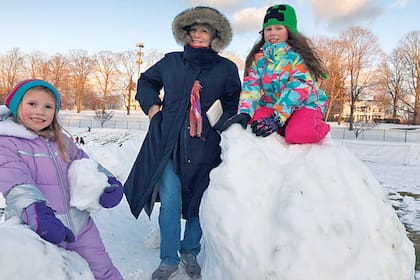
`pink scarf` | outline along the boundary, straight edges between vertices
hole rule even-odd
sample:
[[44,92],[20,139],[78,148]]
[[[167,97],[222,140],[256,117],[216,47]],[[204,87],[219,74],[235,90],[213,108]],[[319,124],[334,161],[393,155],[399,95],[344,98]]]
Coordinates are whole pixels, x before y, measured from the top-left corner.
[[199,82],[200,81],[196,80],[193,85],[191,92],[190,98],[191,106],[189,115],[190,119],[190,136],[193,137],[201,137],[202,131],[202,118],[201,114],[200,95],[200,91],[202,87]]

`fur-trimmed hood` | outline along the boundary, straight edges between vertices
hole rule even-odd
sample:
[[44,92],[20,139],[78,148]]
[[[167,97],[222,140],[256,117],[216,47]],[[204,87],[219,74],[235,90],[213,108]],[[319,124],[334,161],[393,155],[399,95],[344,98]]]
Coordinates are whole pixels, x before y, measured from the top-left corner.
[[194,24],[207,24],[214,28],[216,32],[215,37],[211,42],[211,48],[217,52],[227,47],[231,41],[232,37],[232,29],[229,22],[226,17],[217,10],[213,8],[201,6],[187,9],[176,16],[172,24],[172,31],[175,38],[176,42],[184,46],[190,42],[190,38],[188,34],[188,27]]
[[22,125],[16,122],[11,112],[7,106],[5,105],[0,105],[0,136],[9,136],[28,139],[34,139],[40,136],[27,129]]

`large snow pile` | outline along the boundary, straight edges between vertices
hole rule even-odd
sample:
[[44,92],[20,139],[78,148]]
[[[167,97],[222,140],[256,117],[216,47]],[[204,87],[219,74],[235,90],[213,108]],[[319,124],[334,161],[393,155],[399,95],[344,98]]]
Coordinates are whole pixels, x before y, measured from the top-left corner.
[[338,280],[370,279],[375,280],[412,280],[414,276],[415,256],[413,244],[407,237],[405,230],[379,184],[364,164],[342,146],[336,144],[329,138],[318,144],[288,145],[278,134],[263,138],[254,136],[250,130],[245,131],[238,124],[222,134],[222,164],[211,172],[211,184],[203,198],[200,211],[203,230],[203,279],[254,279],[299,280],[303,279]]
[[26,226],[19,224],[18,219],[10,219],[5,222],[0,224],[0,244],[1,252],[0,256],[1,272],[1,279],[32,279],[36,280],[55,279],[89,280],[94,278],[85,260],[76,253],[60,248],[42,239],[34,232],[28,229]]

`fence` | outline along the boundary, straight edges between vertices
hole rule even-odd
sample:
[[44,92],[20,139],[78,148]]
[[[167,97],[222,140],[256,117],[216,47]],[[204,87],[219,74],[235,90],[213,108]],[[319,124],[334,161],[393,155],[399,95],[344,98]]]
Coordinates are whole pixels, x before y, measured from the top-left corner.
[[103,126],[96,120],[92,118],[93,119],[79,118],[73,118],[61,117],[63,126],[68,127],[91,128],[103,128],[124,129],[147,130],[149,123],[148,118],[144,118],[132,120],[117,120],[119,119],[114,120],[112,119],[104,123]]
[[393,128],[387,129],[377,129],[377,128],[360,131],[356,138],[356,133],[347,129],[349,128],[341,127],[332,127],[330,132],[332,137],[336,139],[361,140],[392,142],[415,143],[420,143],[420,131],[414,130]]
[[[387,142],[419,143],[420,143],[420,130],[404,128],[395,128],[383,129],[373,128],[360,131],[357,137],[355,131],[350,131],[345,127],[337,127],[331,126],[331,136],[336,139],[357,140],[382,141]],[[149,122],[148,117],[140,117],[132,120],[120,119],[112,119],[104,123],[103,128],[125,129],[142,130],[147,130]],[[94,128],[102,128],[99,122],[93,118],[78,118],[62,116],[62,122],[65,127]]]

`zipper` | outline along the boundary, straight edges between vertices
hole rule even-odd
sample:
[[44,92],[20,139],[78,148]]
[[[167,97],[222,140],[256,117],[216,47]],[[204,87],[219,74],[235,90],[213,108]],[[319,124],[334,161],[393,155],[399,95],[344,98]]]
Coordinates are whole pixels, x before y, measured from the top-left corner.
[[[55,166],[57,178],[58,178],[61,192],[62,193],[64,209],[66,208],[66,192],[64,188],[65,184],[63,179],[59,163],[58,164],[57,157],[59,156],[57,152],[53,151],[52,145],[51,144],[49,140],[45,139],[44,139],[47,148],[53,162]],[[70,212],[71,211],[66,211],[68,212],[63,215],[62,215],[66,220],[72,231],[75,229],[74,223],[73,222],[69,214]]]

